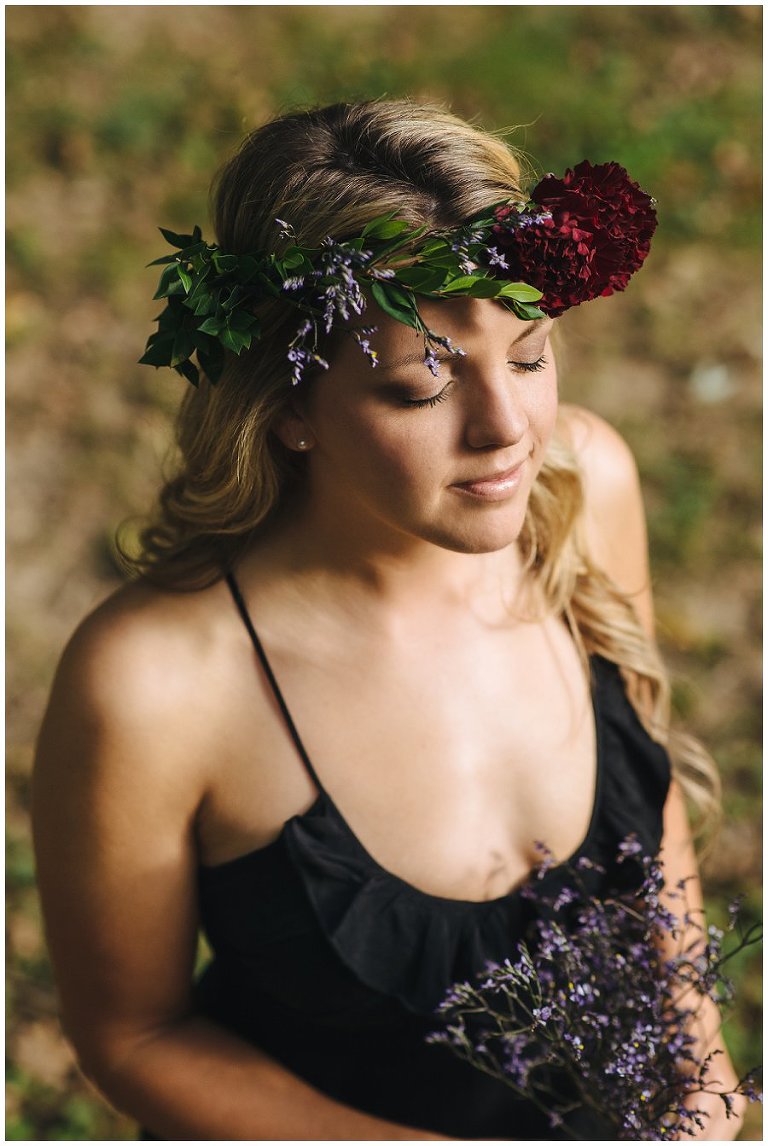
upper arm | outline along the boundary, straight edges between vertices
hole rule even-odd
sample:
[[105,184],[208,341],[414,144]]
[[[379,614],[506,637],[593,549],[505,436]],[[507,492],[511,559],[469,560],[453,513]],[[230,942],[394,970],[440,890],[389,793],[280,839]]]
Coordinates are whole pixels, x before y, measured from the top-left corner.
[[60,995],[63,1024],[85,1068],[115,1061],[135,1040],[176,1019],[187,1010],[197,936],[193,824],[199,785],[181,758],[180,747],[187,739],[174,711],[178,687],[165,669],[157,640],[96,621],[87,624],[73,639],[60,664],[39,741],[33,780],[33,825],[39,884],[48,940]]
[[565,431],[581,468],[585,494],[584,538],[591,560],[607,574],[621,591],[629,597],[646,631],[653,636],[654,618],[645,516],[637,467],[631,451],[622,437],[600,417],[582,408],[562,406],[562,419]]

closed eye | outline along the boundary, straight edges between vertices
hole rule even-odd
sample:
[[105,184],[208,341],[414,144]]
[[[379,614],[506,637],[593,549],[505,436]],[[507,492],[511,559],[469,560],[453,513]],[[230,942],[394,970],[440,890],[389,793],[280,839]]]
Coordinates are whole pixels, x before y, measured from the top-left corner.
[[534,362],[516,361],[508,361],[508,365],[512,367],[517,371],[522,372],[538,372],[545,368],[547,364],[546,356],[542,356]]
[[427,398],[419,399],[402,398],[403,404],[411,408],[416,408],[435,407],[438,403],[446,400],[452,383],[448,382],[438,393]]
[[[448,382],[445,387],[435,395],[421,399],[402,398],[403,405],[412,408],[432,408],[439,403],[447,399],[452,382]],[[543,370],[548,364],[547,358],[543,355],[533,362],[509,360],[507,364],[517,372],[524,373],[534,373]]]

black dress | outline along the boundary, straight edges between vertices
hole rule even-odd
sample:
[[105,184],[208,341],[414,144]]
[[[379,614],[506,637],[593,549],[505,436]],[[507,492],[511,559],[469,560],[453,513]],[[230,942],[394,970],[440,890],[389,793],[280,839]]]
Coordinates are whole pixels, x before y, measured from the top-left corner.
[[[573,1137],[563,1129],[551,1130],[545,1115],[506,1086],[459,1059],[446,1047],[427,1043],[426,1036],[441,1025],[434,1011],[452,984],[479,974],[488,961],[503,962],[529,928],[536,907],[518,890],[484,902],[454,900],[424,893],[381,867],[356,838],[321,783],[305,751],[235,583],[230,576],[229,586],[299,753],[319,792],[309,811],[291,818],[271,844],[225,863],[198,870],[202,924],[215,956],[197,985],[197,1003],[204,1014],[255,1045],[329,1097],[386,1120],[462,1139],[553,1139]],[[571,860],[586,856],[607,868],[605,873],[586,871],[592,895],[627,884],[631,867],[614,863],[619,842],[634,831],[648,856],[658,853],[662,832],[662,811],[670,779],[668,755],[644,730],[625,694],[617,667],[596,655],[591,660],[597,751],[597,776],[593,812],[587,834]],[[592,1112],[569,1116],[569,1126],[582,1140],[605,1140],[612,1135]],[[554,887],[564,876],[562,863],[543,877]]]

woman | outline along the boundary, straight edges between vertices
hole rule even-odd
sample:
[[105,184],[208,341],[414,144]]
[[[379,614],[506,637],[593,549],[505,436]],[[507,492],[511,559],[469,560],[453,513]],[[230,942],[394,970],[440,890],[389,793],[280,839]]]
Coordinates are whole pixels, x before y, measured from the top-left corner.
[[[164,281],[169,305],[145,360],[170,362],[195,381],[191,343],[210,379],[185,397],[179,423],[180,467],[163,492],[158,520],[144,535],[139,578],[86,619],[63,656],[42,733],[35,778],[35,819],[40,882],[66,1028],[84,1070],[111,1101],[162,1137],[244,1139],[547,1138],[553,1132],[536,1108],[424,1040],[446,988],[511,950],[526,927],[524,886],[544,839],[560,862],[582,853],[603,857],[630,830],[663,858],[671,882],[696,870],[681,790],[715,786],[702,756],[668,774],[664,677],[656,656],[643,514],[634,462],[620,437],[595,415],[557,403],[552,318],[576,302],[573,266],[586,242],[573,219],[562,222],[565,257],[558,272],[537,252],[554,225],[544,191],[534,207],[521,207],[519,163],[505,145],[437,109],[397,101],[333,107],[283,118],[254,133],[220,176],[214,197],[218,255],[195,235],[176,240],[200,279],[181,281],[173,255]],[[225,292],[193,306],[216,275],[234,267],[251,284],[281,273],[256,310]],[[415,304],[410,258],[433,276],[438,258],[484,288],[424,289]],[[607,266],[598,294],[621,288],[647,252],[650,223],[623,264]],[[193,988],[197,929],[201,919],[216,956]],[[706,1098],[712,1114],[701,1137],[732,1137],[719,1100]],[[517,257],[526,288],[492,298],[490,270],[513,282]],[[494,246],[461,228],[493,208]],[[583,1137],[602,1137],[600,1123],[582,1114],[571,1125]],[[353,269],[368,274],[367,327]],[[396,272],[387,263],[386,242],[401,243]],[[709,1011],[701,1041],[719,1037]],[[634,213],[643,193],[624,183]]]

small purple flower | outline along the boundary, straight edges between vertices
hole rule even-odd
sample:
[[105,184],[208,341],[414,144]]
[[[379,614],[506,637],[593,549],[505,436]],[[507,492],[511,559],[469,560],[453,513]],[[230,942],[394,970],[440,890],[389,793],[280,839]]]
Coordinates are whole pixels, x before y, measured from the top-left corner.
[[[534,915],[528,943],[519,943],[515,958],[487,968],[475,989],[464,993],[464,1002],[449,1015],[463,1019],[461,1054],[472,1062],[472,1046],[482,1045],[474,1062],[512,1085],[522,1096],[532,1098],[567,1123],[567,1113],[581,1102],[598,1109],[621,1139],[650,1140],[678,1138],[706,1128],[706,1114],[692,1105],[690,1098],[704,1089],[719,1095],[717,1078],[709,1075],[716,1051],[700,1059],[695,1032],[702,997],[726,998],[727,984],[721,973],[723,935],[718,928],[706,928],[691,917],[693,937],[673,959],[663,960],[657,940],[683,924],[658,904],[665,877],[661,864],[642,855],[643,847],[634,835],[623,841],[616,860],[636,857],[641,868],[640,884],[624,893],[589,895],[580,873],[586,867],[573,860],[560,866],[573,877],[566,894],[530,880],[527,897],[543,909]],[[563,1069],[575,1083],[580,1100],[563,1106],[562,1092],[548,1084]],[[743,1077],[735,1091],[757,1102],[762,1098],[750,1075]],[[552,918],[553,909],[567,901],[575,907],[561,923]],[[552,854],[543,844],[537,845],[546,865]]]
[[563,1036],[564,1040],[572,1046],[574,1055],[577,1060],[580,1060],[585,1049],[585,1045],[579,1035],[566,1031]]
[[563,907],[575,901],[577,897],[575,890],[566,886],[560,890],[553,904],[553,910],[558,911]]
[[435,351],[431,345],[427,344],[425,347],[424,362],[427,367],[435,378],[439,375],[440,363]]
[[627,858],[633,857],[639,855],[642,851],[642,845],[634,832],[620,842],[618,850],[619,852],[618,862],[621,863]]
[[303,378],[304,372],[309,368],[313,366],[325,369],[329,368],[328,362],[315,352],[302,345],[294,345],[289,348],[287,355],[288,360],[293,364],[292,385],[299,385]]
[[542,841],[536,840],[534,843],[534,849],[543,857],[536,866],[534,870],[537,879],[542,879],[553,866],[555,862],[553,853]]
[[576,862],[576,867],[580,870],[592,870],[605,875],[605,868],[585,855],[579,857]]
[[532,214],[524,213],[520,213],[517,217],[516,226],[522,228],[539,225],[551,219],[552,215],[548,212],[540,212]]
[[379,329],[375,326],[353,329],[349,332],[358,344],[363,353],[368,360],[370,366],[374,368],[378,366],[378,352],[372,348],[369,341],[369,337]]
[[737,925],[744,899],[744,894],[739,894],[729,902],[727,910],[728,912],[728,923],[727,930],[732,932]]
[[509,265],[503,256],[496,247],[488,247],[488,265],[492,267],[497,266],[508,271]]
[[757,1081],[752,1071],[741,1079],[737,1088],[737,1092],[745,1096],[750,1103],[756,1102],[763,1103],[763,1092],[758,1088]]
[[579,983],[575,984],[569,984],[569,999],[581,1006],[586,1006],[595,1002],[598,998],[600,994],[600,990],[589,983]]

